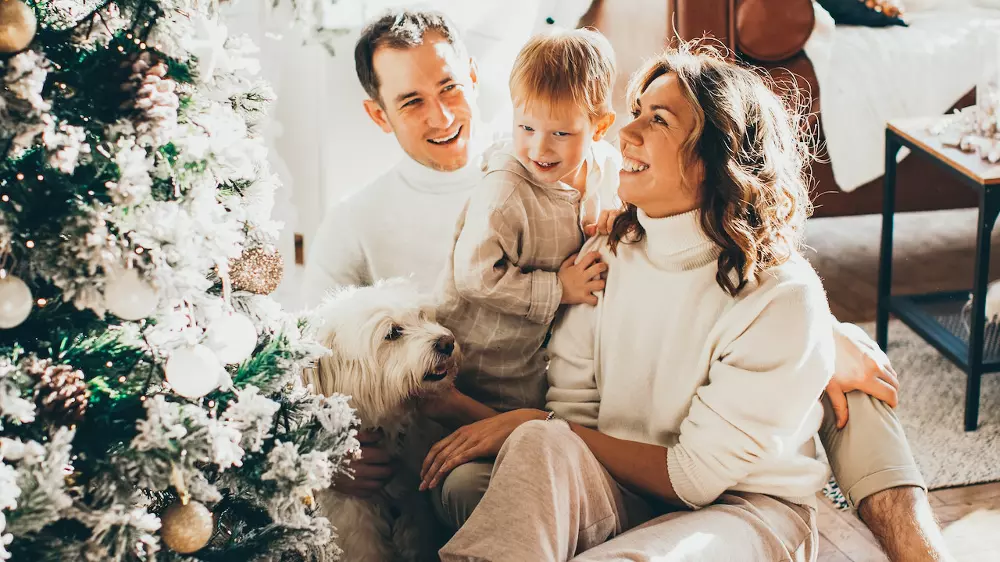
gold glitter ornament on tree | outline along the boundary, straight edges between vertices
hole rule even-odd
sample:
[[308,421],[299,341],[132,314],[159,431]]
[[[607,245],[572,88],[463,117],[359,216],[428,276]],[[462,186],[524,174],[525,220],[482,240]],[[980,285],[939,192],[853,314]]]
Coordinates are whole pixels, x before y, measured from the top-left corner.
[[0,0],[0,53],[7,54],[19,52],[27,47],[34,37],[37,27],[37,21],[33,10],[23,2],[19,0]]
[[228,275],[232,284],[232,289],[246,291],[263,295],[269,294],[275,290],[281,282],[283,274],[283,259],[277,250],[268,251],[261,247],[246,249],[239,258],[230,261]]
[[83,419],[89,402],[90,394],[82,372],[68,365],[54,365],[48,360],[33,360],[24,370],[38,380],[35,392],[35,403],[42,417],[59,425],[71,425]]
[[160,517],[161,521],[160,536],[162,540],[169,548],[178,553],[187,554],[198,551],[207,544],[213,533],[214,523],[211,511],[200,502],[190,500],[186,504],[179,501],[171,505]]

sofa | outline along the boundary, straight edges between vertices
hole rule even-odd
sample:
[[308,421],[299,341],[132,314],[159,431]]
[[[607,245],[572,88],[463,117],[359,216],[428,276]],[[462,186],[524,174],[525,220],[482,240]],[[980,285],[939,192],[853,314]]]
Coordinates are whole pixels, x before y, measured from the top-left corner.
[[[805,89],[814,131],[821,147],[823,139],[823,117],[819,94],[819,86],[813,66],[803,49],[814,29],[815,13],[811,0],[667,0],[667,37],[688,41],[711,35],[727,47],[731,54],[744,62],[766,68],[779,85],[794,79],[797,86]],[[906,158],[898,165],[897,176],[900,188],[897,194],[897,211],[920,211],[977,206],[976,192],[963,186],[946,172],[922,158]],[[820,159],[812,164],[813,185],[812,191],[816,217],[853,215],[881,213],[883,179],[879,178],[846,193],[836,184],[831,167],[820,152]],[[953,107],[963,107],[975,103],[974,90],[961,98]]]

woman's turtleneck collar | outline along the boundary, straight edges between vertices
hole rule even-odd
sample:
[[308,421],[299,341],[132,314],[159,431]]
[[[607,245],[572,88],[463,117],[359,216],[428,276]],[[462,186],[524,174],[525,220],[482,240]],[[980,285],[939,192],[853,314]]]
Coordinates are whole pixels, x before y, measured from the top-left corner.
[[661,269],[686,270],[697,268],[714,262],[719,253],[718,247],[705,233],[700,224],[699,212],[695,210],[681,214],[660,218],[651,218],[640,209],[637,213],[637,218],[645,233],[643,242],[647,256],[654,265]]

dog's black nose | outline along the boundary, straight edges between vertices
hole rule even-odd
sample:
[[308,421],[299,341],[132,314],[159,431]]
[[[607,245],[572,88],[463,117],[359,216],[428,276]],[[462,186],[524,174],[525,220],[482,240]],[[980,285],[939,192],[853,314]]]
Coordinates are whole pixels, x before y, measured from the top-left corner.
[[450,356],[453,354],[455,346],[455,339],[453,335],[447,335],[439,338],[435,344],[435,350],[441,354],[446,356]]

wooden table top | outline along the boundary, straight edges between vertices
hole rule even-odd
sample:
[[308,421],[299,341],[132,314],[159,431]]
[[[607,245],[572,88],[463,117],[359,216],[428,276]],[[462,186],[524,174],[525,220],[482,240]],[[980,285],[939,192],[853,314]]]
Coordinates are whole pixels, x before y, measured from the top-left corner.
[[897,134],[947,165],[959,171],[975,182],[988,186],[1000,185],[1000,164],[991,164],[975,153],[968,153],[955,148],[943,146],[941,140],[929,132],[929,127],[941,120],[944,116],[927,117],[892,120],[886,126]]

